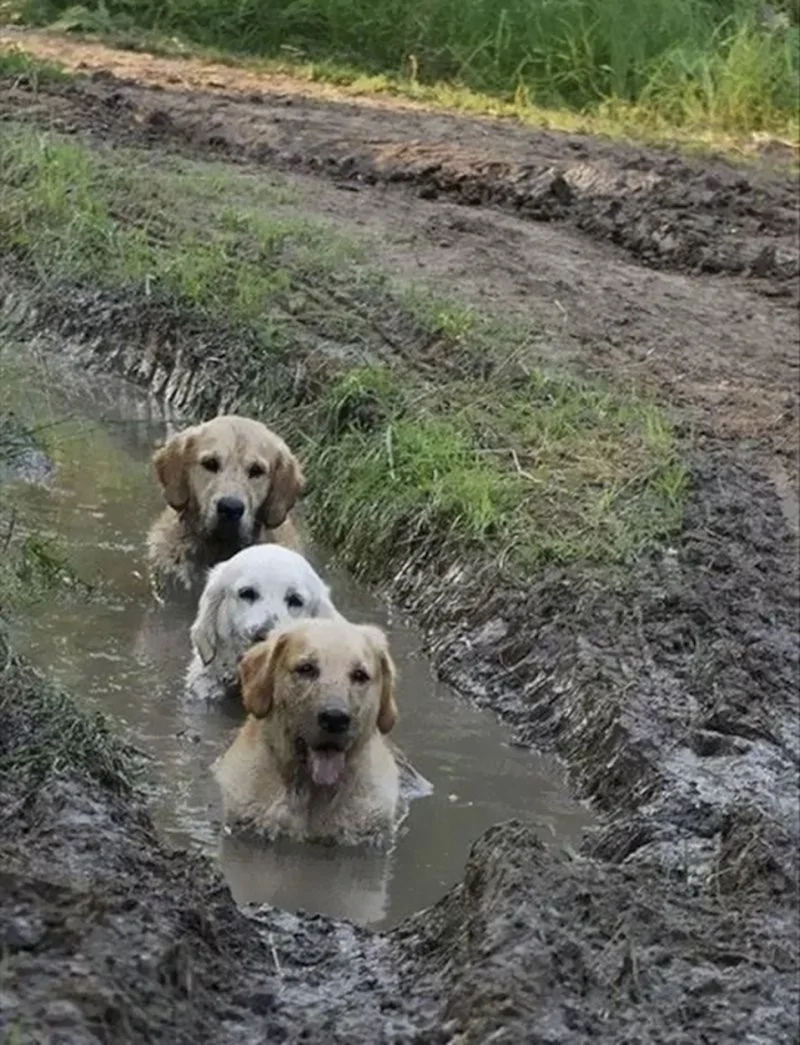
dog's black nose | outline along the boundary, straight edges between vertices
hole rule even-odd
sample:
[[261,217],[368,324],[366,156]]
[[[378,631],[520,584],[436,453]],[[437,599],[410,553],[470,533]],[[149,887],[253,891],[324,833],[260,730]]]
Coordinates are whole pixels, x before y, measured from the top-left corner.
[[339,708],[326,708],[319,712],[317,718],[320,728],[327,732],[332,734],[345,732],[348,728],[351,720],[349,714],[345,711]]
[[242,518],[245,510],[245,506],[242,500],[236,497],[230,496],[225,496],[220,498],[217,504],[217,512],[219,516],[227,521],[237,521]]
[[250,638],[252,643],[260,642],[266,639],[275,626],[275,620],[271,618],[271,620],[254,629],[250,634]]

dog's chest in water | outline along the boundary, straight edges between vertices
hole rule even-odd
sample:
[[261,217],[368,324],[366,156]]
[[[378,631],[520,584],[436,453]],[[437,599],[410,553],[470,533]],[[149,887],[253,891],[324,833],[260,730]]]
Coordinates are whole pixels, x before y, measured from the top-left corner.
[[363,840],[365,835],[372,835],[375,830],[375,823],[366,823],[365,813],[349,781],[337,787],[319,787],[306,780],[299,780],[287,789],[278,808],[274,809],[281,832],[303,841],[330,843],[347,843],[357,840]]

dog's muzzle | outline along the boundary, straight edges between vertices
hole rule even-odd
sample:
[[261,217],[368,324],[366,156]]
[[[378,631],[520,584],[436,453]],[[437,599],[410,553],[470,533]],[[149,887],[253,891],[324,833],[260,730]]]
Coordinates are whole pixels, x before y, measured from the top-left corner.
[[238,550],[248,546],[252,543],[253,533],[252,526],[245,521],[246,511],[246,505],[241,498],[234,496],[222,496],[216,503],[214,513],[210,521],[214,538],[222,543]]
[[247,632],[247,639],[251,646],[265,640],[275,627],[277,622],[274,617],[256,627],[251,629]]

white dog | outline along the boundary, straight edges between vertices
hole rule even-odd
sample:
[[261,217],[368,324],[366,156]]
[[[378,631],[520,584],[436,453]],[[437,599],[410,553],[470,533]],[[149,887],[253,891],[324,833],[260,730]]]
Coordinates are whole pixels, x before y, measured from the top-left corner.
[[258,544],[245,549],[210,570],[190,633],[194,652],[185,683],[191,695],[207,699],[219,698],[237,688],[237,665],[244,653],[255,643],[263,639],[276,627],[303,618],[341,618],[332,602],[329,589],[302,554],[277,544]]

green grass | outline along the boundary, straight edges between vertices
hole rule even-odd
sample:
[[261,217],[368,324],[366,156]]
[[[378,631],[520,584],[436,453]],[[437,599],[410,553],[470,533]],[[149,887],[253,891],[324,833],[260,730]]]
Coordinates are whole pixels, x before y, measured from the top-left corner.
[[75,773],[118,791],[128,790],[133,774],[132,752],[113,735],[104,716],[84,710],[69,696],[44,679],[13,652],[4,622],[0,618],[0,789],[6,801],[12,793],[23,800],[45,784],[50,778]]
[[104,0],[100,4],[71,5],[68,0],[23,0],[10,6],[25,20],[44,25],[60,17],[63,28],[131,34],[138,27],[167,37],[177,33],[193,43],[244,55],[270,56],[313,63],[318,78],[386,77],[411,86],[451,85],[527,106],[595,113],[610,109],[631,122],[717,128],[724,131],[796,133],[799,58],[796,5],[776,3],[770,9],[758,0],[643,0],[632,6],[621,0],[507,0],[500,6],[487,0],[309,0],[305,3],[278,0],[266,5],[257,0]]
[[[16,537],[14,511],[0,511],[0,790],[7,805],[13,795],[23,802],[54,776],[77,772],[115,790],[128,789],[132,763],[131,754],[109,731],[105,717],[82,710],[73,699],[45,680],[14,652],[9,636],[9,623],[29,605],[31,600],[73,583],[71,572],[51,543],[30,532]],[[2,482],[19,451],[35,444],[35,436],[8,415],[0,415],[0,487],[4,506],[9,502]]]
[[80,284],[128,293],[145,307],[148,301],[169,303],[228,331],[220,358],[202,360],[214,395],[222,384],[238,395],[238,409],[266,417],[302,453],[315,491],[305,504],[315,534],[331,543],[354,573],[379,581],[411,558],[438,564],[480,556],[502,562],[518,574],[545,562],[622,562],[679,528],[687,480],[672,431],[659,408],[631,391],[574,380],[508,365],[528,345],[530,333],[413,289],[397,290],[365,260],[364,252],[325,225],[298,218],[289,193],[239,169],[91,149],[25,129],[9,128],[0,145],[0,243],[9,263],[52,286]]
[[14,83],[20,84],[24,83],[30,86],[35,90],[41,85],[66,81],[69,77],[63,69],[49,62],[42,61],[18,48],[8,48],[0,52],[0,77],[9,79]]

